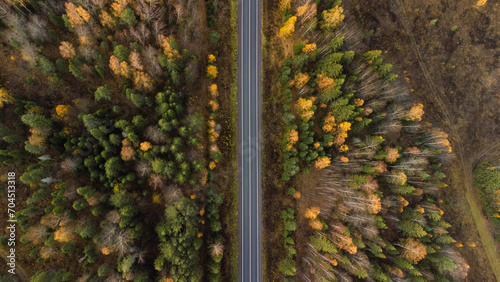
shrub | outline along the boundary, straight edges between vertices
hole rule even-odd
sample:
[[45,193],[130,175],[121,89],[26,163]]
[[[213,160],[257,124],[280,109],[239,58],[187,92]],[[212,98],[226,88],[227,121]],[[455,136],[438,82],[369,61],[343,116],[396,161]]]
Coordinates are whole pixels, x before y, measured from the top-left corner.
[[212,44],[217,44],[220,39],[221,36],[220,35],[218,32],[213,30],[213,31],[210,32],[209,38],[209,42]]

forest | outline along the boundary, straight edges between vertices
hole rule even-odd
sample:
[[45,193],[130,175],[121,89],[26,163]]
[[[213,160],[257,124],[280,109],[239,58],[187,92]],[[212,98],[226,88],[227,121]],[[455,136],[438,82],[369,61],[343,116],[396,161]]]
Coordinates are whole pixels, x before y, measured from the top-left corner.
[[[273,76],[273,80],[264,86],[264,115],[279,112],[279,117],[267,121],[266,128],[280,128],[280,132],[268,130],[266,138],[273,141],[263,151],[269,155],[264,170],[274,170],[267,174],[264,193],[265,203],[277,207],[265,212],[264,225],[265,230],[264,255],[271,264],[265,266],[265,279],[272,281],[445,281],[466,281],[470,267],[461,253],[461,249],[474,249],[477,244],[456,239],[456,228],[445,220],[443,208],[453,203],[442,195],[455,188],[447,185],[445,166],[457,159],[447,132],[425,120],[424,105],[416,99],[414,90],[394,72],[394,66],[386,61],[387,51],[368,49],[366,37],[374,30],[364,32],[360,25],[363,18],[345,10],[342,1],[282,1],[276,2],[268,1],[264,7],[266,35],[275,34],[275,39],[267,41],[265,56],[276,64],[265,69],[266,76]],[[474,179],[482,190],[491,218],[497,219],[498,200],[495,196],[497,167],[491,163],[480,165]],[[282,165],[273,169],[273,159],[279,159]],[[360,11],[358,5],[352,10]]]
[[[96,0],[69,1],[45,0],[0,2],[1,51],[3,56],[0,95],[0,146],[2,206],[7,206],[7,176],[16,175],[15,219],[18,225],[16,250],[18,281],[190,281],[223,281],[229,279],[236,269],[233,252],[237,233],[233,202],[235,193],[233,161],[235,157],[233,106],[235,92],[230,89],[236,80],[231,76],[236,50],[221,43],[235,41],[234,9],[218,11],[221,5],[235,5],[228,1]],[[3,249],[8,250],[8,233],[0,236]]]
[[[0,281],[161,281],[165,282],[238,281],[240,271],[239,234],[241,173],[238,162],[255,151],[262,157],[262,258],[263,281],[494,281],[500,278],[500,186],[498,88],[500,79],[498,5],[495,1],[325,0],[262,0],[262,51],[261,90],[262,143],[246,151],[238,137],[238,120],[239,84],[238,36],[242,0],[12,0],[0,2],[0,200],[1,212],[0,255],[5,262],[0,269]],[[15,276],[9,274],[9,261],[15,261]]]

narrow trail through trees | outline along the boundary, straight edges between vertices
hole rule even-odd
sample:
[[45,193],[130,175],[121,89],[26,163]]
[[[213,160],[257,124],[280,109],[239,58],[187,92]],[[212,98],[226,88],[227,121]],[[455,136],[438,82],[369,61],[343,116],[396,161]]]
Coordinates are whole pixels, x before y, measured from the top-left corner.
[[[20,281],[26,281],[26,282],[30,281],[25,271],[20,265],[19,263],[16,263],[16,274],[18,279],[19,277]],[[8,253],[4,250],[5,251],[0,252],[0,253],[1,258],[7,262],[10,260],[7,257]]]
[[[455,142],[454,147],[463,175],[465,181],[463,183],[467,201],[483,246],[488,258],[490,264],[498,281],[500,281],[500,259],[496,250],[494,240],[487,228],[487,222],[481,212],[481,208],[478,204],[478,200],[473,185],[473,166],[476,162],[466,160],[464,148],[461,142]],[[453,136],[455,140],[459,139],[458,128],[453,122],[443,100],[444,93],[438,89],[431,76],[423,60],[414,36],[412,32],[409,24],[406,20],[406,12],[401,0],[395,0],[401,17],[399,17],[406,33],[410,37],[412,48],[417,58],[422,73],[432,92],[429,98],[434,99],[436,104],[445,118],[450,131],[449,133]],[[482,151],[478,157],[481,158],[496,148],[500,147],[500,144],[496,144]]]

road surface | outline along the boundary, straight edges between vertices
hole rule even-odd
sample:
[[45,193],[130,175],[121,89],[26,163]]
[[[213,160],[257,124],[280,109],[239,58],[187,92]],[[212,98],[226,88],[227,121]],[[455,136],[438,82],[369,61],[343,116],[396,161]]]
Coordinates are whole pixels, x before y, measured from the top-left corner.
[[261,0],[239,0],[239,12],[238,33],[239,39],[238,79],[239,83],[238,98],[238,125],[239,173],[239,281],[246,282],[255,282],[262,281],[262,254],[261,215],[261,158],[260,154],[261,102]]

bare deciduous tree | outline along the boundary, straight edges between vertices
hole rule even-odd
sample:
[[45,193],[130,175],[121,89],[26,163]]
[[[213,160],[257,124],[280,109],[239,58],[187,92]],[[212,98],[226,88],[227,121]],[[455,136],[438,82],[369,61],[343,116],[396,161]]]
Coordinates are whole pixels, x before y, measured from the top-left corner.
[[171,204],[177,201],[182,197],[182,193],[180,189],[175,185],[171,185],[169,186],[168,186],[163,189],[163,193],[167,204]]
[[147,127],[144,134],[147,139],[156,144],[163,144],[166,140],[166,135],[162,132],[160,127],[157,125],[153,126],[151,126]]
[[39,40],[43,41],[47,38],[47,34],[46,30],[47,20],[38,15],[34,15],[30,17],[30,21],[27,23],[26,27],[27,31],[31,38],[35,40]]
[[156,5],[155,5],[154,1],[148,1],[148,3],[147,4],[145,0],[140,0],[135,3],[137,3],[136,10],[142,21],[147,21],[150,25],[151,21],[159,21],[164,12],[163,8]]
[[134,38],[138,40],[139,43],[143,46],[145,45],[151,33],[144,22],[142,22],[137,29],[133,27],[131,28],[130,29],[130,33]]
[[44,237],[47,233],[47,227],[41,224],[37,224],[29,228],[28,232],[27,233],[27,237],[31,242],[32,244],[36,245],[40,244],[43,240]]
[[149,175],[151,170],[151,166],[149,162],[144,160],[141,160],[136,163],[135,169],[139,177],[145,177]]

